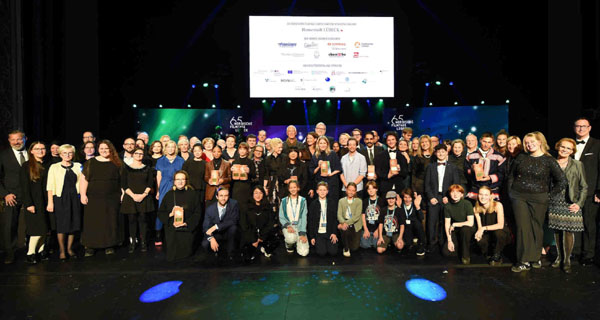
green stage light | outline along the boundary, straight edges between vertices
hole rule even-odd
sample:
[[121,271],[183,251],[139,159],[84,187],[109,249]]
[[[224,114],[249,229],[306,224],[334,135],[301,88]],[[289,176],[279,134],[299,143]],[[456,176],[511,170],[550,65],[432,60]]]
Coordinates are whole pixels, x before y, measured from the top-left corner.
[[313,99],[313,103],[317,103],[317,99]]
[[290,101],[288,98],[287,103],[291,103],[291,99]]
[[208,83],[203,83],[203,87],[207,88],[209,85]]
[[352,102],[355,103],[356,103],[357,100],[356,99],[352,99]]
[[329,103],[331,102],[330,99],[327,99],[326,102]]
[[213,103],[212,108],[216,108],[216,105],[214,104]]
[[440,84],[441,86],[441,82],[440,81],[436,81],[435,84],[439,86]]
[[266,103],[266,100],[264,99],[263,98],[262,103]]
[[379,102],[383,102],[384,100],[380,98],[379,101]]

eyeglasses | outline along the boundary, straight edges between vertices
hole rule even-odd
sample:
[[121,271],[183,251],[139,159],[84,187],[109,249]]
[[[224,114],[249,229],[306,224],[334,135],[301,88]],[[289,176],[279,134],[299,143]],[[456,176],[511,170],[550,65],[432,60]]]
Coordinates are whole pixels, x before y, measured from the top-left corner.
[[575,125],[574,128],[577,129],[584,129],[590,127],[589,125]]

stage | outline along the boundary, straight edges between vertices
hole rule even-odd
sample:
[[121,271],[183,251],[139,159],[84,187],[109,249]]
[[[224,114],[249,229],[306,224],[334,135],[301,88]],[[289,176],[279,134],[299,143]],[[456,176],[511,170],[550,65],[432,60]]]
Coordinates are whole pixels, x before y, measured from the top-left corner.
[[24,264],[22,256],[14,265],[0,265],[0,311],[3,319],[303,319],[371,319],[375,318],[404,319],[505,319],[525,318],[554,319],[564,318],[595,319],[600,317],[597,298],[600,293],[600,274],[597,266],[583,267],[577,264],[573,266],[573,273],[569,275],[548,266],[517,274],[510,272],[510,262],[493,268],[487,265],[481,256],[473,255],[471,265],[461,265],[453,258],[447,259],[432,253],[422,258],[390,252],[380,256],[372,251],[361,250],[348,259],[340,254],[334,258],[302,257],[287,253],[280,247],[270,260],[262,256],[252,264],[230,263],[200,252],[192,258],[175,263],[166,263],[164,251],[152,249],[145,253],[128,254],[126,248],[119,249],[115,255],[107,256],[101,251],[93,257],[60,263],[57,258],[32,266]]

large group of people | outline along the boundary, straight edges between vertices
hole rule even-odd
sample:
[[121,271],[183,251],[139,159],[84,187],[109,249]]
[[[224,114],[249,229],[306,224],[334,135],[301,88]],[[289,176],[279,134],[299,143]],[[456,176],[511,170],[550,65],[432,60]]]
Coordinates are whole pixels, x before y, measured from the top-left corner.
[[575,256],[584,265],[591,265],[597,249],[597,217],[600,199],[600,141],[590,137],[591,125],[587,118],[574,121],[574,138],[563,138],[556,143],[554,157],[542,132],[530,132],[521,139],[506,132],[474,134],[453,141],[427,135],[414,138],[412,128],[384,133],[381,143],[378,132],[355,129],[336,138],[327,136],[325,123],[320,123],[300,142],[295,126],[288,126],[285,140],[268,136],[264,130],[247,136],[204,137],[167,136],[151,142],[146,131],[125,139],[120,153],[109,140],[96,141],[93,132],[84,132],[80,149],[65,143],[36,141],[26,144],[26,134],[16,129],[7,136],[11,147],[0,154],[0,195],[4,201],[2,219],[5,263],[14,263],[19,213],[24,212],[27,238],[26,262],[33,264],[49,259],[51,250],[57,249],[60,261],[77,258],[76,240],[84,247],[83,256],[91,256],[102,250],[109,255],[124,244],[130,252],[147,251],[150,245],[166,247],[167,261],[190,257],[198,248],[235,260],[239,255],[248,263],[260,255],[270,257],[280,245],[290,254],[351,257],[356,250],[395,251],[422,256],[436,251],[469,265],[472,250],[480,250],[492,265],[503,263],[503,257],[514,257],[513,272],[542,267],[541,256],[548,253],[547,238],[554,239],[557,250],[556,259],[550,265],[571,273],[571,259]]

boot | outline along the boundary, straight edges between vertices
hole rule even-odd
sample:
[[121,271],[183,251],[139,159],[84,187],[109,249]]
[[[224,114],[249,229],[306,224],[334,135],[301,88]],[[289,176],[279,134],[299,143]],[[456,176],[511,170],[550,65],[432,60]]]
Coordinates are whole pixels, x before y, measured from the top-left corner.
[[557,232],[555,232],[554,236],[557,249],[557,256],[555,260],[551,265],[552,268],[559,268],[561,264],[562,259],[561,255],[562,251],[560,239],[560,234]]
[[147,252],[147,243],[145,239],[142,239],[141,242],[140,246],[141,252]]
[[130,237],[129,240],[130,244],[129,242],[128,252],[130,253],[133,253],[135,250],[135,248],[137,240],[136,238]]

